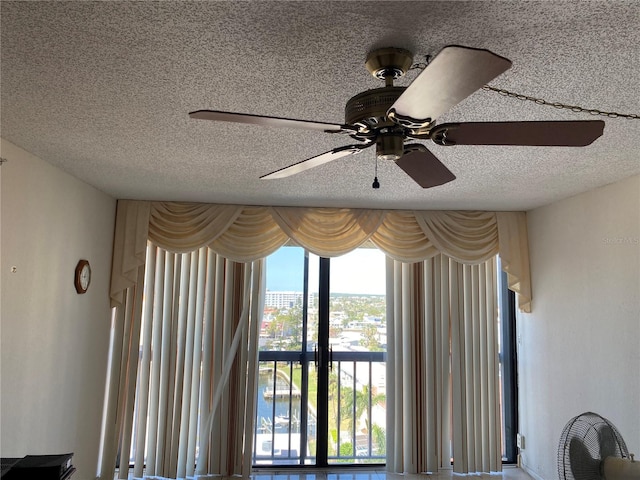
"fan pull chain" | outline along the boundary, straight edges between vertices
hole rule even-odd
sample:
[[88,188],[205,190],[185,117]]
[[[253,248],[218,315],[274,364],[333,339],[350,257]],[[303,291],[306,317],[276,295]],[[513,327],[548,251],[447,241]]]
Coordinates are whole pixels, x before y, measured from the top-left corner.
[[559,102],[550,102],[546,100],[522,94],[515,93],[507,90],[494,87],[485,84],[482,88],[484,90],[495,92],[508,97],[524,101],[530,101],[540,105],[552,106],[556,108],[569,110],[575,113],[588,113],[592,115],[597,115],[612,118],[640,119],[640,115],[636,114],[624,114],[616,112],[610,112],[586,108],[580,106],[564,104]]
[[373,189],[377,189],[380,188],[380,184],[378,180],[377,173],[377,169],[378,161],[377,156],[376,154],[375,163],[375,171],[374,180],[372,186]]
[[[574,113],[588,113],[592,115],[603,116],[610,118],[640,119],[640,114],[626,114],[615,112],[610,112],[573,105],[564,104],[559,102],[551,102],[544,99],[522,94],[516,93],[505,89],[493,87],[489,85],[485,85],[481,88],[486,91],[491,91],[510,98],[515,98],[522,101],[530,101],[540,105],[551,106],[558,109],[564,109],[569,110]],[[425,62],[414,63],[408,70],[424,70],[429,64],[431,60],[431,56],[425,55]]]

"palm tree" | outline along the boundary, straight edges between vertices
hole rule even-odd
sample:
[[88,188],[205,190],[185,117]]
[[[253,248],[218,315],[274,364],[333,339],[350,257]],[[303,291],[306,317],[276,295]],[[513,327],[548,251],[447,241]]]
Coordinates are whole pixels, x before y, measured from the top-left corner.
[[[364,416],[364,420],[366,427],[366,433],[368,433],[371,427],[369,424],[369,407],[373,408],[376,405],[383,404],[386,400],[386,395],[378,393],[374,394],[370,392],[370,385],[364,385],[362,389],[356,390],[354,396],[352,387],[341,387],[341,412],[345,411],[349,413],[345,417],[346,426],[349,430],[353,430],[354,426],[354,422],[360,420]],[[354,407],[354,398],[355,400],[355,416],[353,415]]]
[[364,385],[362,389],[356,392],[356,418],[361,418],[364,413],[367,413],[365,420],[366,425],[368,430],[370,428],[369,421],[369,404],[372,408],[377,405],[382,404],[386,401],[386,395],[379,393],[370,393],[370,385]]

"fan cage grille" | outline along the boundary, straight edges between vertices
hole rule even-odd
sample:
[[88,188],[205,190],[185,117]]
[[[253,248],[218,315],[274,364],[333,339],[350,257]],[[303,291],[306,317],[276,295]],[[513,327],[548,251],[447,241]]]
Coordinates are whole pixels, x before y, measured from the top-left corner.
[[[584,480],[588,478],[595,480],[603,478],[601,472],[600,464],[607,457],[612,456],[626,459],[629,455],[627,447],[620,433],[612,423],[603,417],[593,412],[586,412],[571,419],[563,429],[560,439],[558,453],[558,472],[560,480]],[[581,462],[572,465],[570,452],[571,442],[579,441],[591,458],[593,462]],[[593,466],[594,472],[589,471]]]

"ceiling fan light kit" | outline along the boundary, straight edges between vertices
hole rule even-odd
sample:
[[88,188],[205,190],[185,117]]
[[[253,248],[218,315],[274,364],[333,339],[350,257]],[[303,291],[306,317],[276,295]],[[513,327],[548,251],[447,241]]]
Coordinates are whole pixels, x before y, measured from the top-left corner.
[[[299,128],[347,135],[356,140],[358,144],[342,146],[263,175],[262,179],[284,178],[341,158],[355,154],[375,145],[377,160],[392,160],[422,188],[430,188],[450,182],[457,177],[422,144],[408,142],[430,140],[441,146],[466,145],[529,146],[586,146],[603,134],[604,124],[602,120],[579,121],[497,122],[452,123],[436,125],[435,119],[511,67],[510,60],[486,50],[452,45],[446,47],[431,61],[408,87],[397,87],[392,84],[410,69],[413,63],[412,53],[401,48],[387,47],[370,52],[364,65],[374,77],[384,81],[386,86],[361,92],[349,99],[345,107],[345,124],[339,124],[211,110],[198,110],[190,113],[190,118],[277,127]],[[373,188],[380,187],[376,177]]]

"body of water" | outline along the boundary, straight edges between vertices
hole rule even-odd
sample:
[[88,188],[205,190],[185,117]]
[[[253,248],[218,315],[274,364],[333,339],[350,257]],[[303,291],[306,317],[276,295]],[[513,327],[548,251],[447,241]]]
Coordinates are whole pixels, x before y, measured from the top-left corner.
[[[273,368],[261,367],[259,378],[256,420],[256,432],[255,455],[273,457],[268,463],[273,461],[277,463],[282,459],[294,460],[300,458],[301,444],[301,403],[300,392],[296,386],[291,387],[288,377],[280,371],[276,373],[274,385],[274,375]],[[315,438],[315,416],[309,411],[309,424],[308,435],[309,439]]]

